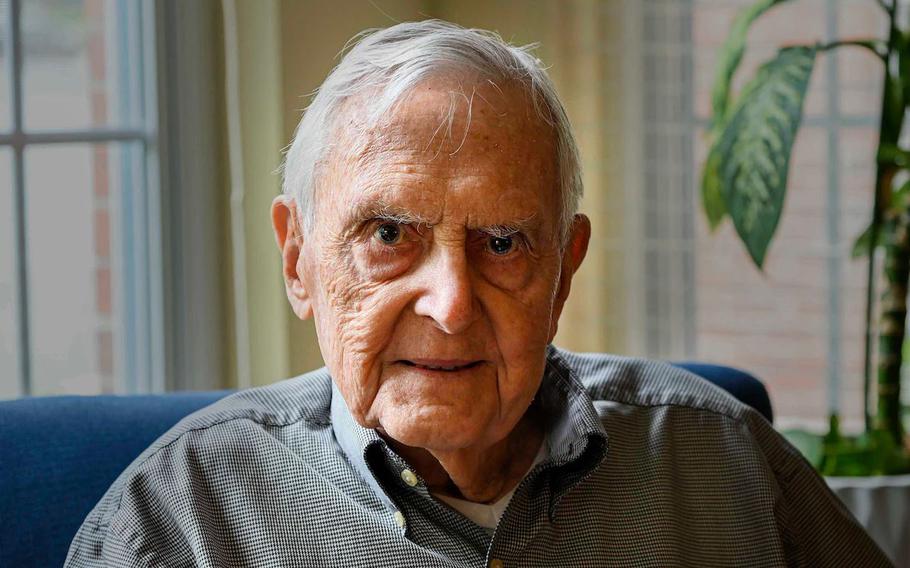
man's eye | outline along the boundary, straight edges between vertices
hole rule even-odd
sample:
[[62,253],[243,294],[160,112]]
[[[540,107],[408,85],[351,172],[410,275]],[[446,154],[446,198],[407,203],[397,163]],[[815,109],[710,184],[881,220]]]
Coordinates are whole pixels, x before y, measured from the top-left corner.
[[400,226],[394,223],[383,223],[378,227],[374,233],[374,237],[378,239],[381,244],[388,245],[394,245],[399,243],[402,238],[402,230]]
[[509,236],[492,236],[488,238],[487,245],[489,251],[496,255],[503,256],[508,254],[514,249],[515,245],[513,237]]

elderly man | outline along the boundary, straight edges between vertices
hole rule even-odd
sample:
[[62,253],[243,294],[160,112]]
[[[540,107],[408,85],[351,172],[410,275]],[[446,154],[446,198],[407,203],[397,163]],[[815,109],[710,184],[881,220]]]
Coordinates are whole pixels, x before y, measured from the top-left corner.
[[300,318],[314,317],[326,368],[271,386],[238,393],[183,420],[135,461],[90,514],[71,547],[68,566],[785,566],[885,566],[889,563],[804,460],[755,412],[697,377],[658,362],[604,355],[575,355],[550,346],[574,274],[585,257],[590,233],[589,219],[576,213],[581,187],[576,149],[566,115],[539,61],[489,33],[429,21],[402,24],[364,36],[329,76],[305,114],[286,158],[284,194],[273,202],[272,217],[289,303]]

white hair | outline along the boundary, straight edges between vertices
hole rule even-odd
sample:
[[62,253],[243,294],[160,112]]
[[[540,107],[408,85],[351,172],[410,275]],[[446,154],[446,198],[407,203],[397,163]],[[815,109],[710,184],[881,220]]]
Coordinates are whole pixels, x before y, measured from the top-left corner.
[[572,220],[577,210],[583,189],[577,148],[568,118],[541,61],[530,53],[535,45],[518,47],[507,43],[497,33],[476,29],[469,29],[439,20],[399,23],[389,28],[364,31],[351,40],[353,46],[321,85],[301,119],[283,165],[283,193],[296,201],[304,225],[311,228],[315,220],[314,193],[320,164],[325,162],[330,145],[328,138],[345,101],[370,89],[370,121],[380,117],[419,83],[443,71],[459,71],[477,74],[492,81],[501,80],[519,85],[528,95],[538,115],[554,131],[561,200],[560,243],[565,243]]

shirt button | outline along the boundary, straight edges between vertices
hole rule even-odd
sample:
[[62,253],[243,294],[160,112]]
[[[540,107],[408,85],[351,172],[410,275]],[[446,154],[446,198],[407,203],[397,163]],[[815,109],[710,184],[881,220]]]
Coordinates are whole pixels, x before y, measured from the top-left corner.
[[406,521],[404,515],[399,511],[395,511],[394,515],[393,515],[395,522],[400,526],[398,527],[404,528],[406,523]]
[[403,481],[408,485],[412,487],[416,486],[418,482],[416,475],[412,471],[408,469],[404,469],[400,475]]
[[497,558],[494,558],[490,560],[489,564],[489,568],[504,568],[504,564],[503,561]]

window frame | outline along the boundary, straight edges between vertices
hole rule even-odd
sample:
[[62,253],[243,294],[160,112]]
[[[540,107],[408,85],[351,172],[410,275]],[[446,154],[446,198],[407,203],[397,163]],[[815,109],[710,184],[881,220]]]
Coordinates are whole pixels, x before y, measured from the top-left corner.
[[[6,0],[7,27],[5,51],[9,55],[6,67],[11,112],[9,130],[0,131],[0,147],[10,148],[12,154],[14,255],[15,259],[15,299],[18,383],[20,397],[34,393],[33,360],[29,299],[29,265],[27,235],[25,154],[27,148],[60,144],[135,143],[140,149],[141,159],[132,161],[130,168],[134,173],[128,199],[117,214],[129,216],[130,221],[117,237],[121,239],[121,271],[119,275],[123,310],[118,314],[121,331],[118,374],[115,391],[128,393],[161,392],[164,386],[162,370],[162,294],[160,280],[152,277],[162,262],[162,252],[156,234],[160,225],[160,210],[154,205],[159,202],[157,139],[158,129],[155,76],[155,39],[156,17],[154,3],[116,3],[118,47],[128,49],[129,56],[124,60],[137,66],[138,92],[130,92],[136,84],[121,84],[119,89],[136,104],[135,121],[116,127],[92,127],[77,129],[28,129],[24,122],[23,110],[24,104],[22,16],[22,0]],[[136,41],[129,41],[128,33],[134,31],[140,34]]]

